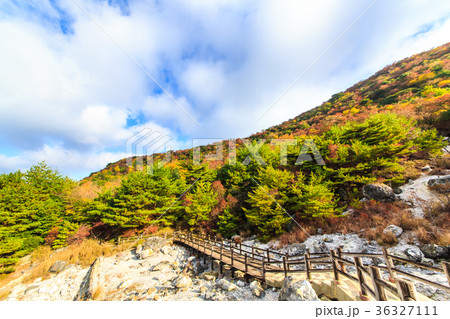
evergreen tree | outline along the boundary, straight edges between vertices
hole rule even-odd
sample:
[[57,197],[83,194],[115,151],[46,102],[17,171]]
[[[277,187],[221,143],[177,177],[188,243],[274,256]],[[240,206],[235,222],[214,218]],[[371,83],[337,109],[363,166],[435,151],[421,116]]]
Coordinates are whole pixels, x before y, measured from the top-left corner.
[[218,202],[216,195],[211,187],[211,183],[201,180],[196,183],[194,190],[190,193],[186,195],[185,203],[188,205],[185,208],[185,219],[192,230],[199,227],[201,223],[208,220],[211,210]]

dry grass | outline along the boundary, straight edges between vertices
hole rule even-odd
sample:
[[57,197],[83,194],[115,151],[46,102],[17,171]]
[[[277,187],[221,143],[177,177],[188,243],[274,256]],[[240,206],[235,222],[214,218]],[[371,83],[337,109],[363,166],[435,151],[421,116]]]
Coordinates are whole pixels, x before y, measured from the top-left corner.
[[[316,234],[317,228],[322,228],[324,233],[356,233],[370,241],[376,241],[381,245],[386,245],[390,246],[395,244],[399,241],[391,234],[384,234],[383,231],[387,226],[393,224],[401,227],[405,231],[410,231],[422,243],[433,243],[441,245],[448,245],[450,242],[450,202],[448,199],[441,204],[430,207],[423,218],[415,218],[407,208],[406,204],[398,202],[390,203],[382,203],[373,201],[369,201],[362,204],[360,208],[354,208],[354,212],[350,215],[346,217],[330,218],[322,220],[301,220],[300,223],[311,235]],[[307,236],[305,232],[298,230],[279,236],[280,245],[286,245],[298,242],[302,242],[306,240]]]
[[450,157],[449,155],[445,155],[443,156],[435,159],[435,165],[437,168],[446,169],[450,169]]
[[279,242],[281,246],[289,245],[295,243],[301,243],[305,241],[308,237],[308,234],[304,231],[300,229],[296,229],[296,230],[290,232],[282,235],[279,238]]
[[90,239],[84,241],[80,244],[72,245],[56,251],[52,251],[49,247],[43,246],[39,248],[31,254],[31,259],[34,265],[35,265],[26,276],[23,281],[25,283],[30,282],[39,277],[47,277],[49,268],[57,261],[63,261],[71,264],[75,264],[86,267],[92,264],[98,256],[110,256],[120,252],[127,248],[126,245],[115,246],[108,243],[100,243],[97,241]]
[[443,246],[449,246],[450,244],[450,230],[445,230],[442,232],[437,234],[436,244]]
[[398,242],[398,241],[395,235],[391,232],[386,232],[388,233],[381,232],[381,233],[378,239],[376,240],[379,245],[384,246],[393,246],[397,244]]
[[92,299],[95,300],[99,300],[100,298],[104,293],[104,288],[100,286],[96,288],[92,295]]

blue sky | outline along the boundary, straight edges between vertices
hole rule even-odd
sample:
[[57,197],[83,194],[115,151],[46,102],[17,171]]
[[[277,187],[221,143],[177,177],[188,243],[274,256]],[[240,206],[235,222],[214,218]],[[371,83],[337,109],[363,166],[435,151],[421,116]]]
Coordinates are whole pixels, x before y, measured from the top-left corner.
[[0,173],[28,168],[42,159],[74,179],[79,179],[127,155],[126,141],[145,127],[171,137],[171,149],[192,147],[192,139],[244,137],[293,117],[325,101],[334,94],[369,76],[390,63],[450,41],[450,1],[404,0],[379,0],[340,39],[273,107],[261,115],[311,64],[332,43],[375,1],[356,0],[290,1],[239,0],[171,0],[163,1],[141,0],[0,0],[0,143]]

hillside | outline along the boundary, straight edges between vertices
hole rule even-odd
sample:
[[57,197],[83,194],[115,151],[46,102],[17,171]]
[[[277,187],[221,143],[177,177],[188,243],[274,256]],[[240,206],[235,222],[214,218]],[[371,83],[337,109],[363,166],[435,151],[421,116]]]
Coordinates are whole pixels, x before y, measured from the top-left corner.
[[[391,65],[345,91],[334,95],[329,101],[293,119],[236,142],[236,164],[230,156],[229,141],[224,141],[224,160],[209,161],[206,155],[216,152],[214,144],[202,147],[201,165],[192,165],[193,149],[172,152],[172,161],[161,168],[156,167],[165,154],[156,154],[154,174],[146,174],[135,157],[133,166],[127,166],[126,159],[111,164],[78,183],[71,181],[41,162],[25,173],[0,174],[0,273],[11,273],[19,259],[42,245],[57,248],[92,237],[108,240],[171,228],[184,229],[227,237],[237,234],[244,236],[256,235],[264,242],[277,237],[281,244],[304,241],[309,234],[330,233],[357,233],[382,245],[395,245],[399,239],[382,231],[393,223],[412,233],[407,241],[413,243],[433,243],[445,246],[450,245],[448,184],[437,184],[429,189],[438,200],[438,204],[430,202],[421,216],[415,216],[410,203],[399,198],[400,186],[425,174],[436,176],[449,175],[450,157],[444,150],[450,126],[450,43],[417,55]],[[280,156],[282,146],[269,143],[257,145],[263,139],[292,139],[296,144],[288,147],[285,161]],[[249,150],[253,144],[265,165],[259,164]],[[313,159],[297,163],[304,145],[308,146],[302,158]]]
[[[450,42],[432,50],[418,54],[387,66],[369,78],[356,84],[345,91],[335,94],[326,102],[283,123],[264,130],[249,137],[250,139],[261,138],[291,138],[295,136],[309,135],[317,135],[324,132],[334,125],[344,124],[348,121],[362,121],[372,114],[387,112],[392,112],[415,120],[421,128],[436,128],[442,136],[448,136],[450,132]],[[108,164],[104,169],[89,176],[83,181],[95,181],[102,184],[113,176],[129,173],[124,159],[117,162]],[[192,159],[192,150],[173,151],[173,159],[182,161]],[[202,148],[202,154],[212,150],[213,146]]]

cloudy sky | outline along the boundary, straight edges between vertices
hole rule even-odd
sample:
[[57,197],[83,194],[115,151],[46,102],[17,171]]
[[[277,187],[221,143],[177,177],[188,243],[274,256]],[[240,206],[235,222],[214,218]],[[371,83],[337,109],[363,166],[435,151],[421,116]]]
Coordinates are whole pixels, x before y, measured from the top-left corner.
[[450,1],[446,0],[313,0],[164,0],[0,0],[0,173],[27,168],[42,160],[77,180],[129,154],[126,141],[146,128],[163,138],[171,137],[170,148],[177,149],[191,147],[193,138],[225,138],[244,137],[293,117],[317,105],[390,63],[450,41]]

